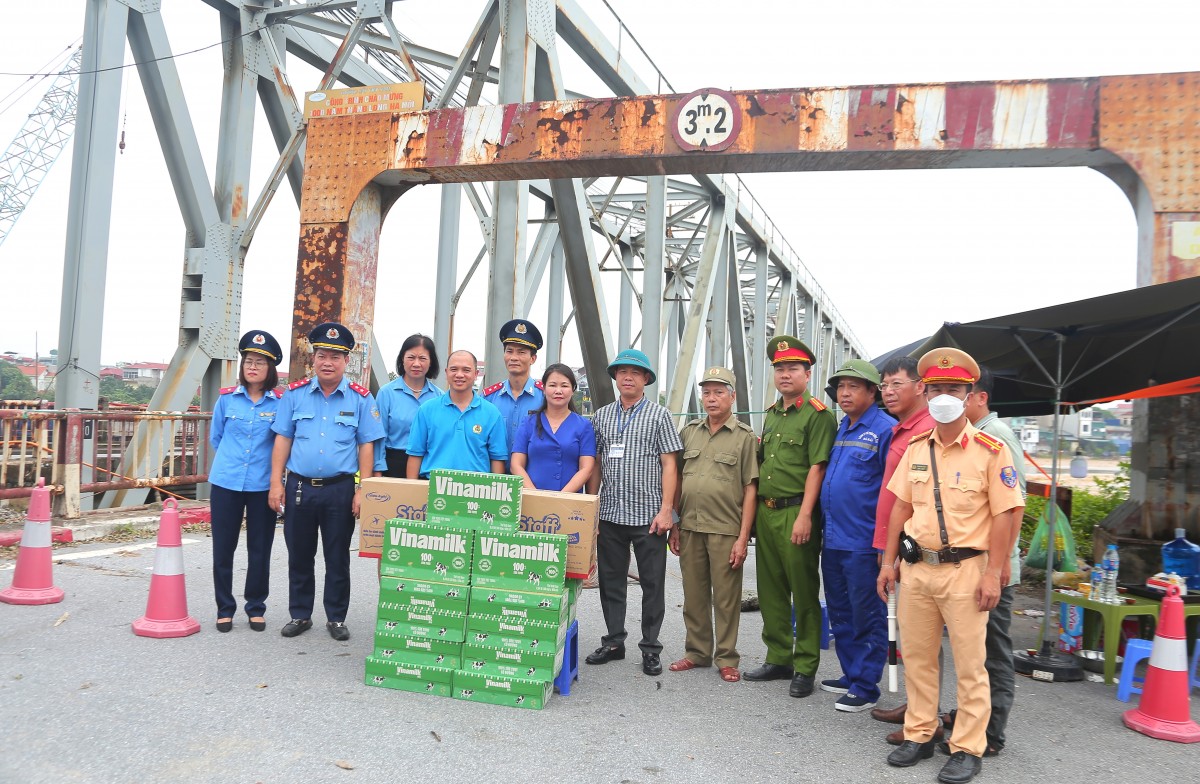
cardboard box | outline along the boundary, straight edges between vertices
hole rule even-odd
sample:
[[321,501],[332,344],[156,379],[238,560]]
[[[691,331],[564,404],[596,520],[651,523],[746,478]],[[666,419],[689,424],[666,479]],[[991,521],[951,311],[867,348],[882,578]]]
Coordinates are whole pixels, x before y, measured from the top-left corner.
[[572,605],[576,604],[581,593],[582,593],[584,580],[581,578],[574,578],[570,577],[570,560],[571,554],[569,545],[568,554],[568,577],[566,584],[569,596],[569,600]]
[[563,664],[564,648],[560,647],[555,650],[522,651],[471,644],[464,644],[463,649],[462,662],[458,669],[472,672],[530,679],[542,681],[553,680],[559,673]]
[[515,591],[478,589],[472,597],[469,606],[469,614],[492,615],[520,620],[534,620],[558,624],[566,623],[570,612],[569,593],[565,590],[557,596]]
[[568,536],[568,552],[566,566],[567,577],[586,579],[593,563],[598,512],[598,497],[594,495],[538,490],[523,490],[522,495],[520,530],[535,533],[562,534]]
[[463,613],[468,611],[470,590],[468,586],[405,578],[381,577],[379,600],[408,605],[415,608]]
[[559,596],[565,589],[565,564],[567,556],[567,536],[554,534],[512,533],[499,533],[480,531],[476,533],[472,569],[472,584],[488,589],[503,589]]
[[447,667],[425,666],[407,663],[383,660],[368,656],[365,661],[365,684],[371,686],[377,686],[437,696],[450,696],[455,670]]
[[389,520],[386,525],[382,559],[380,567],[382,576],[414,579],[459,585],[469,585],[471,578],[471,562],[473,539],[471,532],[461,529],[408,520]]
[[462,643],[442,639],[411,637],[390,632],[377,632],[374,639],[373,655],[376,659],[422,665],[429,665],[457,669],[462,665]]
[[428,522],[480,530],[508,532],[517,530],[521,512],[522,478],[507,475],[438,469],[434,469],[430,474],[428,485]]
[[378,477],[362,480],[363,495],[360,512],[359,556],[380,558],[386,520],[394,519],[425,521],[429,483],[425,480],[410,480]]
[[482,644],[492,647],[535,650],[561,647],[564,641],[568,624],[536,621],[525,621],[489,615],[472,615],[468,616],[465,640],[473,644]]
[[434,610],[428,617],[436,617],[442,624],[436,626],[425,622],[420,618],[408,621],[383,617],[378,619],[376,625],[376,634],[385,633],[395,636],[404,636],[416,638],[434,639],[460,643],[465,640],[465,616],[440,617]]
[[465,671],[460,669],[454,672],[453,685],[453,697],[457,699],[532,709],[539,709],[543,708],[553,692],[553,682],[510,677]]

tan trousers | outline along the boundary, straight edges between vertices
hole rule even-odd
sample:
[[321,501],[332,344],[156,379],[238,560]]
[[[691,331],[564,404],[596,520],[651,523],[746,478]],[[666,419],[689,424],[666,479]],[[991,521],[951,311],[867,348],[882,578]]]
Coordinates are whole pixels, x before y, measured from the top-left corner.
[[[684,593],[683,613],[686,631],[685,657],[699,666],[738,667],[741,660],[736,648],[740,620],[740,611],[744,566],[735,570],[729,564],[730,555],[737,536],[703,533],[680,529],[680,564]],[[716,633],[714,658],[714,619]]]
[[923,743],[929,741],[938,725],[939,685],[940,670],[938,661],[943,623],[947,629],[957,676],[957,715],[949,742],[952,752],[961,751],[981,757],[986,748],[986,729],[991,712],[989,677],[985,667],[988,612],[979,612],[975,592],[987,562],[986,554],[952,565],[902,564],[898,612],[904,660],[908,707],[905,716],[904,739]]

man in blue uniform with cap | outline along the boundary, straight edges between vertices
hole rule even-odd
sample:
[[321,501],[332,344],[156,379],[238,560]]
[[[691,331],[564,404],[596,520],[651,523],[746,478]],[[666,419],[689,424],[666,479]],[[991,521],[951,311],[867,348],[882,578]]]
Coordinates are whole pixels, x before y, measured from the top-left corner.
[[506,447],[510,452],[517,428],[526,416],[541,406],[544,399],[541,382],[531,378],[531,369],[543,344],[542,335],[535,325],[525,319],[513,319],[502,326],[499,335],[504,348],[504,362],[509,375],[508,379],[485,388],[482,392],[483,398],[497,407],[505,421],[506,429]]
[[[360,504],[360,493],[355,489],[355,471],[366,477],[372,476],[374,461],[373,442],[385,436],[376,403],[369,390],[344,378],[350,352],[356,341],[346,326],[328,321],[315,327],[307,336],[314,351],[314,377],[290,384],[280,403],[272,430],[277,434],[273,450],[269,505],[285,514],[284,534],[289,553],[289,599],[291,620],[280,630],[284,637],[294,637],[310,629],[315,595],[314,559],[320,534],[326,571],[323,596],[329,634],[337,641],[349,640],[350,634],[345,624],[350,596],[349,549]],[[286,488],[283,481],[285,466],[287,471]]]

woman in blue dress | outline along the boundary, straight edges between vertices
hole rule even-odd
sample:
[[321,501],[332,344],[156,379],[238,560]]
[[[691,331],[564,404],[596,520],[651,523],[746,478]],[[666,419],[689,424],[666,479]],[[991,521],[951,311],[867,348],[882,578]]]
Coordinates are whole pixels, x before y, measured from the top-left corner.
[[427,335],[415,334],[405,339],[397,356],[396,367],[398,377],[381,388],[376,398],[381,420],[386,432],[385,438],[375,442],[375,471],[387,477],[406,478],[408,437],[417,409],[423,404],[445,393],[430,381],[436,379],[440,371],[440,364],[434,343]]
[[269,478],[274,435],[271,429],[279,400],[277,367],[282,358],[281,348],[275,338],[263,331],[251,331],[244,334],[238,344],[241,357],[238,386],[223,388],[214,407],[210,429],[210,441],[216,453],[209,477],[211,485],[211,527],[213,543],[213,578],[217,608],[217,631],[231,631],[237,606],[232,590],[233,563],[244,516],[246,527],[247,569],[244,589],[245,607],[251,630],[265,631],[265,604],[269,591],[269,566],[276,524],[276,512],[268,507]]
[[564,364],[551,364],[542,375],[544,401],[541,407],[530,414],[518,427],[514,438],[510,464],[513,474],[522,478],[525,488],[569,492],[582,492],[595,467],[596,445],[594,430],[589,422],[577,413],[573,399],[577,384],[573,371]]

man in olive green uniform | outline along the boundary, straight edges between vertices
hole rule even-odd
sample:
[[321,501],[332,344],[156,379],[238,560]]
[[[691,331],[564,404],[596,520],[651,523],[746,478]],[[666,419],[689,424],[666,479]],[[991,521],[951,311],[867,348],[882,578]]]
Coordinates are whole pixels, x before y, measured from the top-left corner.
[[[735,399],[733,371],[722,367],[711,367],[700,380],[701,400],[707,416],[688,423],[680,433],[683,449],[676,503],[681,520],[671,530],[668,541],[671,551],[679,557],[684,591],[685,657],[670,665],[670,671],[680,672],[716,663],[723,681],[738,682],[740,658],[736,646],[740,620],[740,604],[743,580],[741,567],[746,558],[748,542],[756,511],[757,445],[753,430],[731,415]],[[714,652],[714,620],[716,632]]]
[[[809,348],[796,338],[782,334],[769,341],[766,353],[774,368],[774,383],[782,398],[767,409],[759,454],[760,469],[756,518],[756,561],[759,598],[767,656],[764,665],[744,673],[746,680],[791,679],[789,694],[795,698],[811,695],[819,660],[821,623],[819,561],[822,543],[818,497],[837,429],[836,417],[822,402],[807,393],[814,356]],[[792,631],[793,608],[795,616],[795,635]]]

